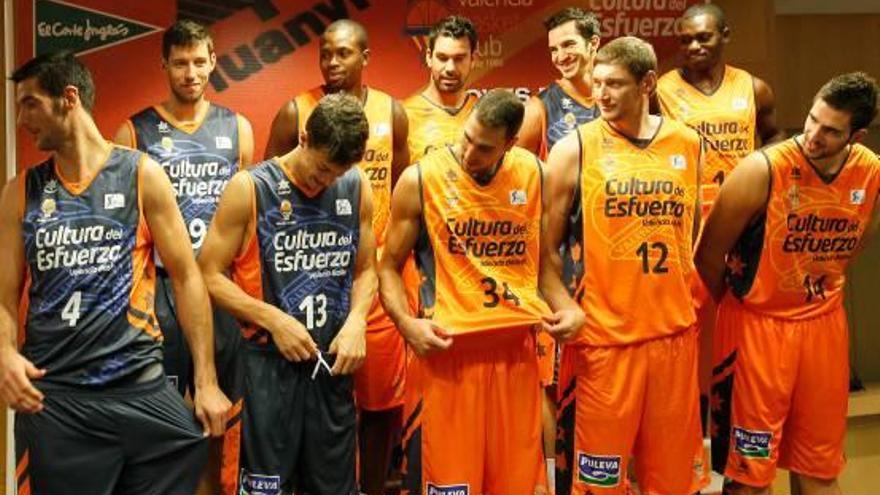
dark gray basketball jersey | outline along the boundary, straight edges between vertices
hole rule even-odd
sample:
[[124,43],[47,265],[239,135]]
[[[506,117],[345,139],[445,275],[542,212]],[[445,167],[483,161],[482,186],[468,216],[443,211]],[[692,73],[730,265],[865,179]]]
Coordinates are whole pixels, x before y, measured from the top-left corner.
[[[251,250],[237,259],[233,268],[233,278],[250,294],[280,308],[306,326],[320,349],[326,351],[350,312],[351,291],[359,241],[361,176],[355,166],[316,196],[310,198],[294,184],[276,161],[268,160],[249,170],[255,188],[256,204],[256,231],[252,233],[258,244],[258,250]],[[267,343],[269,335],[262,329],[245,327],[243,331],[246,339]]]
[[211,104],[201,124],[192,133],[177,127],[155,107],[148,107],[130,118],[136,136],[136,147],[148,154],[161,165],[168,175],[176,194],[178,204],[190,234],[194,249],[199,251],[223,190],[240,165],[238,121],[235,113],[224,107]]
[[49,370],[43,381],[65,385],[96,387],[120,383],[152,364],[161,362],[160,333],[154,314],[155,271],[152,240],[140,210],[138,173],[143,153],[115,146],[104,166],[83,191],[73,191],[59,176],[51,159],[27,171],[25,179],[25,205],[22,228],[29,281],[25,319],[23,354],[37,366]]

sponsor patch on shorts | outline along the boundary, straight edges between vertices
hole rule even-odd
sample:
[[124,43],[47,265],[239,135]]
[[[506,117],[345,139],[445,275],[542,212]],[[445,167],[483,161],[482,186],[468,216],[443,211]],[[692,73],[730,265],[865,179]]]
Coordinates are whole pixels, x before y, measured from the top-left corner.
[[740,455],[747,458],[766,459],[770,457],[771,449],[772,433],[768,432],[747,430],[746,429],[734,426],[733,431],[736,452]]
[[282,495],[280,475],[269,475],[250,473],[242,469],[241,471],[239,495]]
[[612,487],[619,485],[621,474],[621,456],[595,455],[578,452],[578,480],[583,483],[596,486],[605,487]]
[[427,495],[469,495],[469,484],[438,485],[428,481],[426,488]]

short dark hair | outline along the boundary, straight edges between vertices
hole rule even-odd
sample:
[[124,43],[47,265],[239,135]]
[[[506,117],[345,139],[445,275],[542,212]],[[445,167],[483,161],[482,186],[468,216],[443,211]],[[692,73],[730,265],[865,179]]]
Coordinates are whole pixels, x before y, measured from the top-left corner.
[[451,15],[441,20],[432,27],[429,34],[428,43],[429,50],[433,51],[437,38],[443,36],[458,39],[464,37],[468,37],[471,53],[476,49],[478,36],[472,21],[465,17],[457,15]]
[[555,13],[544,21],[543,25],[548,32],[568,22],[574,21],[576,28],[581,36],[588,41],[594,36],[600,35],[600,25],[596,15],[577,7],[567,7]]
[[356,21],[349,19],[340,19],[327,26],[324,32],[326,34],[342,29],[346,29],[350,30],[361,50],[365,50],[368,49],[368,35],[366,30],[363,25]]
[[342,166],[349,166],[361,160],[364,154],[369,131],[368,123],[361,103],[354,97],[340,93],[323,96],[306,121],[306,129],[310,146],[316,149],[327,151],[330,162]]
[[79,97],[83,107],[88,113],[92,112],[95,100],[95,87],[90,71],[71,51],[61,51],[40,55],[30,60],[15,70],[10,78],[15,83],[19,83],[25,80],[35,77],[40,87],[48,93],[52,98],[59,98],[63,96],[64,89],[68,86],[73,86],[78,89]]
[[657,65],[657,59],[652,46],[647,42],[639,38],[631,36],[625,36],[614,39],[598,50],[594,64],[611,64],[622,65],[635,77],[637,81],[641,81],[650,71],[656,71]]
[[692,18],[701,15],[707,15],[713,17],[716,21],[716,26],[720,32],[727,28],[726,16],[721,8],[717,4],[711,3],[697,3],[686,9],[682,15],[681,20]]
[[820,98],[827,104],[836,110],[848,112],[851,117],[850,127],[853,132],[868,127],[876,117],[878,112],[878,94],[880,90],[875,79],[863,72],[853,72],[836,76],[821,87],[815,98]]
[[162,38],[162,53],[163,59],[167,60],[170,54],[172,46],[185,47],[194,45],[201,42],[206,42],[209,53],[214,53],[213,39],[208,29],[203,25],[188,19],[178,20],[165,31]]
[[489,91],[483,95],[477,103],[474,110],[477,121],[484,126],[495,129],[504,128],[508,139],[512,138],[519,132],[524,116],[524,106],[520,99],[509,90],[497,88]]

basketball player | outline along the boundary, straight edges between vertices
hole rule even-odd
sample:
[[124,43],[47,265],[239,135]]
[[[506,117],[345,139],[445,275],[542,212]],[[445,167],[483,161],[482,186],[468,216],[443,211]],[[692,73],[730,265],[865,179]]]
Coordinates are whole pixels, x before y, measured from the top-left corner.
[[[19,125],[34,138],[39,149],[52,154],[48,160],[27,170],[5,186],[0,203],[0,263],[5,269],[0,281],[0,399],[18,412],[15,426],[18,493],[41,495],[67,494],[73,487],[86,493],[192,494],[208,454],[204,436],[223,434],[229,402],[218,387],[213,359],[212,324],[208,297],[166,175],[154,161],[138,151],[112,145],[101,135],[90,114],[94,103],[94,86],[88,69],[69,53],[40,55],[13,72]],[[161,335],[153,310],[155,284],[154,247],[165,261],[175,294],[181,303],[180,321],[193,353],[195,418],[166,380],[162,365]]]
[[[284,104],[274,119],[266,158],[283,155],[298,144],[298,136],[319,99],[326,94],[341,92],[352,95],[362,102],[371,129],[364,158],[359,164],[370,182],[373,195],[373,229],[379,254],[384,244],[384,233],[390,211],[390,198],[392,189],[403,169],[409,165],[409,153],[407,143],[407,117],[400,103],[381,91],[363,84],[363,71],[370,57],[367,33],[361,24],[346,18],[330,24],[321,37],[319,62],[324,85],[305,92]],[[361,491],[370,495],[382,495],[389,467],[393,438],[399,434],[405,382],[405,346],[402,338],[384,311],[377,296],[370,311],[367,330],[367,355],[364,365],[355,376],[356,392],[360,424]]]
[[224,494],[255,493],[350,495],[357,494],[355,481],[356,435],[352,373],[361,365],[365,354],[366,317],[376,291],[375,259],[370,186],[362,170],[352,166],[363,158],[369,128],[361,103],[350,95],[326,95],[312,111],[295,149],[234,176],[221,200],[199,260],[214,301],[243,322],[244,400],[226,438],[240,438],[241,450],[223,460]]
[[410,160],[414,163],[432,149],[454,144],[459,140],[462,127],[476,103],[477,97],[467,92],[467,83],[473,67],[477,45],[477,32],[472,22],[465,17],[453,15],[440,20],[430,30],[425,58],[430,77],[428,84],[422,91],[407,98],[404,103],[409,122],[409,138]]
[[[557,494],[627,494],[627,464],[634,455],[636,475],[641,492],[680,495],[697,493],[704,481],[697,381],[697,334],[689,284],[693,273],[692,246],[698,227],[698,181],[702,145],[698,133],[675,121],[648,114],[648,99],[656,84],[656,58],[650,45],[635,37],[621,37],[599,49],[593,72],[593,90],[602,118],[585,124],[558,143],[550,152],[544,220],[546,227],[542,255],[549,261],[542,272],[541,291],[560,318],[548,318],[544,329],[565,343],[560,374],[560,426],[563,438],[563,455],[557,457]],[[569,247],[588,269],[578,274],[576,290],[572,296],[561,277],[560,245],[567,229],[577,237]]]
[[[405,421],[404,441],[406,450],[404,492],[412,494],[462,493],[547,493],[543,470],[540,423],[541,405],[534,331],[548,309],[537,293],[542,171],[535,155],[514,146],[525,108],[515,95],[503,90],[492,90],[482,98],[466,121],[458,144],[433,150],[404,172],[394,192],[386,246],[380,265],[382,303],[417,356],[418,378],[407,382],[407,410],[413,412]],[[401,270],[414,251],[421,276],[418,315],[411,315]]]
[[793,488],[801,495],[841,494],[836,478],[843,469],[849,375],[848,356],[848,328],[843,301],[846,267],[877,227],[880,216],[877,199],[880,188],[880,162],[874,152],[859,144],[877,113],[878,87],[875,81],[862,72],[835,76],[818,91],[806,118],[802,134],[747,156],[724,182],[697,249],[697,269],[713,296],[720,301],[717,320],[718,334],[731,340],[723,346],[731,350],[715,362],[722,379],[713,394],[718,416],[731,426],[729,436],[713,438],[713,451],[726,454],[715,467],[734,483],[726,489],[730,494],[769,494],[777,465],[791,471]]
[[[178,206],[187,226],[194,251],[198,253],[224,187],[237,170],[252,163],[253,137],[250,123],[241,115],[208,101],[205,96],[209,76],[217,63],[211,36],[204,26],[189,20],[181,20],[169,27],[162,36],[162,66],[168,79],[170,94],[167,100],[136,113],[117,130],[115,142],[147,153],[165,169],[176,193]],[[158,284],[156,306],[158,321],[165,337],[163,348],[166,374],[182,395],[191,387],[191,363],[186,343],[181,333],[169,278],[161,259],[157,259]],[[222,311],[214,311],[216,361],[221,387],[231,398],[237,395],[232,389],[235,378],[234,361],[240,332],[234,318]]]
[[[594,57],[600,42],[600,26],[596,16],[576,7],[568,7],[557,12],[544,21],[544,26],[547,30],[548,43],[551,59],[561,77],[529,100],[518,145],[530,150],[546,161],[548,151],[555,143],[580,125],[599,117],[599,111],[593,99],[591,79]],[[539,336],[539,361],[541,365],[541,379],[545,392],[543,412],[543,425],[544,447],[551,484],[555,473],[556,427],[556,391],[555,375],[557,359],[557,347],[549,334],[541,332]],[[570,249],[563,249],[563,274],[566,280],[574,280],[570,276],[575,270],[575,261],[568,256]]]

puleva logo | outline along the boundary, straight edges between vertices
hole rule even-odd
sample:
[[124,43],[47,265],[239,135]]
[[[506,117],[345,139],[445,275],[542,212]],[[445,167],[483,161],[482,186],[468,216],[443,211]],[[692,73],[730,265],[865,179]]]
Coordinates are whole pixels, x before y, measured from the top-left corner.
[[580,482],[592,485],[604,487],[611,487],[616,486],[620,483],[621,469],[621,456],[612,456],[594,455],[578,452],[578,478]]
[[87,53],[136,39],[160,31],[160,27],[58,0],[35,0],[34,11],[34,54],[39,55],[63,49],[72,51],[77,54]]
[[733,429],[736,450],[741,456],[749,458],[766,459],[770,457],[771,451],[772,432],[767,432],[747,430],[736,426]]
[[438,485],[428,482],[427,485],[427,495],[469,495],[469,485],[465,484],[443,485]]
[[241,493],[252,495],[281,495],[281,484],[279,475],[269,475],[250,473],[242,469],[240,479]]

